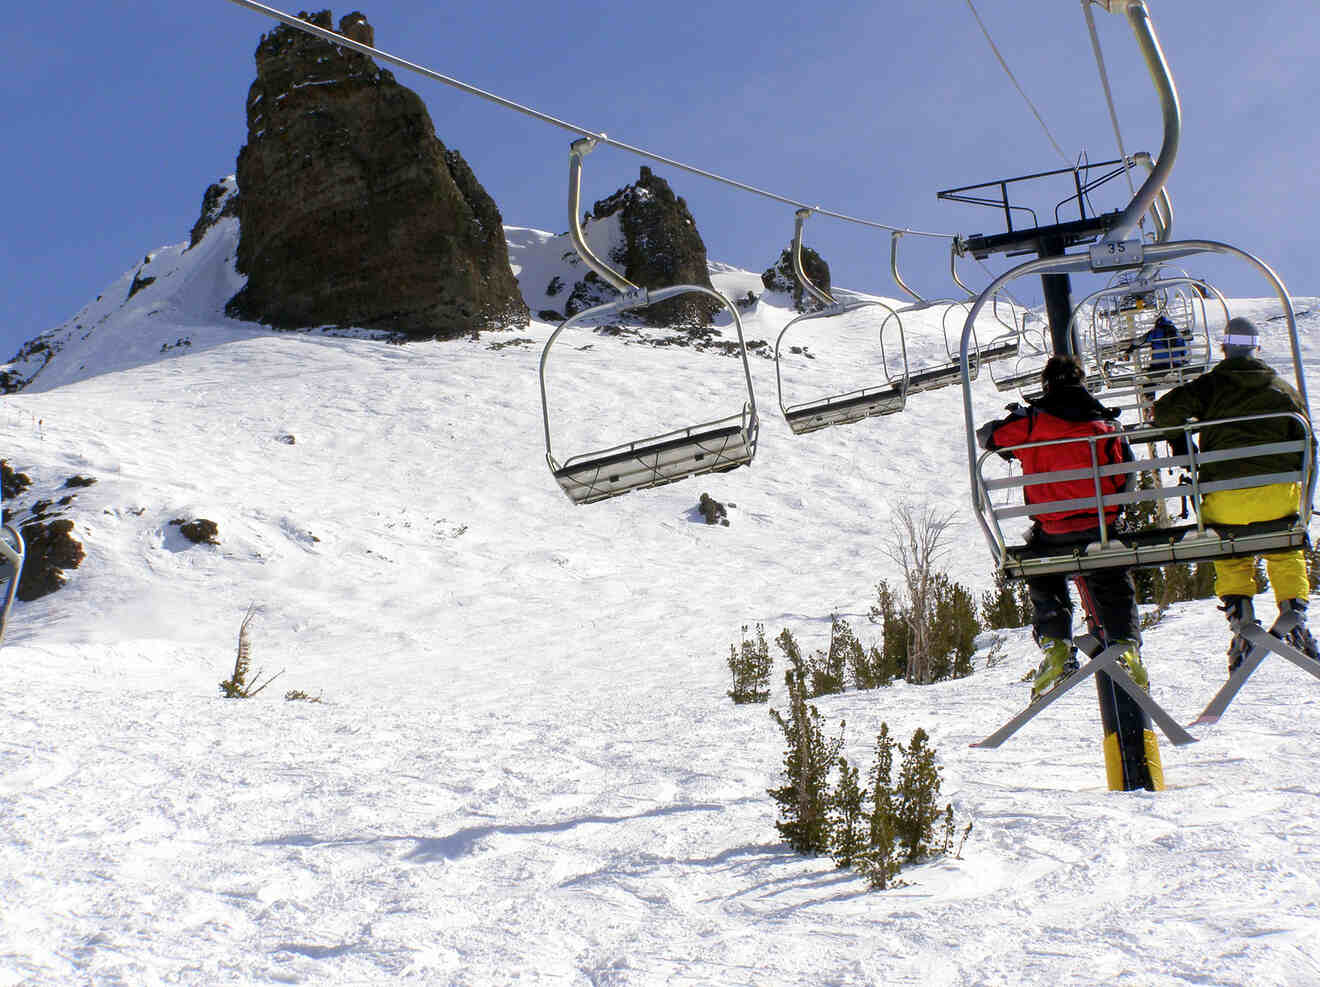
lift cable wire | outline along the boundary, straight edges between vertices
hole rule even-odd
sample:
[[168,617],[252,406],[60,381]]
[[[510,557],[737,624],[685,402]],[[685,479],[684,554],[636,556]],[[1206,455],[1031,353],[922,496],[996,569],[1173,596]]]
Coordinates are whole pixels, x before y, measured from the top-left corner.
[[1115,106],[1112,91],[1097,32],[1094,16],[1091,8],[1092,0],[1082,0],[1082,5],[1087,23],[1091,41],[1117,141],[1120,159],[1124,162],[1124,170],[1131,194],[1135,197],[1136,192],[1131,172],[1132,164],[1127,155]]
[[956,234],[942,233],[899,227],[830,210],[756,187],[611,138],[607,134],[577,125],[481,89],[376,48],[355,41],[337,33],[253,0],[228,0],[237,5],[270,17],[296,29],[315,35],[332,44],[359,52],[523,114],[540,121],[620,150],[797,208],[809,209],[816,214],[859,225],[909,235],[954,240],[958,238]]
[[1025,92],[998,48],[971,0],[966,0],[968,6],[1001,66],[1040,124],[1047,137],[1062,160],[1071,167],[1072,162],[1054,137],[1037,108]]

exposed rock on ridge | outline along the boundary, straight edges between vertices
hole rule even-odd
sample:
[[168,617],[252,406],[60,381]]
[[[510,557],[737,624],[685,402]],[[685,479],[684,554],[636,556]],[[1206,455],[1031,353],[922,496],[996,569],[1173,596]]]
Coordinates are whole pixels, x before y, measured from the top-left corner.
[[[228,314],[288,328],[333,324],[442,336],[525,326],[529,316],[509,264],[501,214],[460,155],[444,147],[420,98],[367,58],[282,24],[261,39],[255,54],[258,73],[247,100],[248,139],[237,160],[239,239],[236,263],[249,282],[227,306]],[[360,12],[342,17],[338,33],[365,44],[374,45],[374,31]],[[330,11],[299,15],[323,28],[333,28]]]
[[[618,254],[608,259],[621,267],[623,275],[635,284],[650,289],[688,283],[711,288],[706,249],[685,200],[675,195],[667,182],[642,165],[637,182],[594,204],[589,218],[599,221],[619,212],[625,242]],[[641,318],[653,325],[696,327],[707,325],[722,306],[713,299],[690,293],[640,310]]]
[[[806,293],[799,282],[793,269],[790,249],[784,249],[774,266],[762,273],[762,283],[768,291],[791,292],[795,309],[799,312],[813,311],[823,306]],[[802,246],[802,266],[807,276],[815,286],[829,294],[831,286],[830,267],[817,252],[810,247]]]

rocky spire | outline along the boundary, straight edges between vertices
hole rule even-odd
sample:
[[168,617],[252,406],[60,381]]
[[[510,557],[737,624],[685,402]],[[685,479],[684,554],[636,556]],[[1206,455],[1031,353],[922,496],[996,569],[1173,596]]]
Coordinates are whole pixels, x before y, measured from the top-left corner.
[[[257,74],[247,99],[247,142],[238,155],[237,172],[240,231],[236,267],[249,278],[246,287],[228,303],[229,314],[286,328],[338,324],[444,336],[526,325],[529,316],[509,264],[501,213],[460,155],[444,147],[420,98],[367,57],[281,24],[262,38],[255,53]],[[360,12],[341,18],[338,34],[373,45],[375,31]],[[301,17],[326,29],[333,28],[329,10]]]

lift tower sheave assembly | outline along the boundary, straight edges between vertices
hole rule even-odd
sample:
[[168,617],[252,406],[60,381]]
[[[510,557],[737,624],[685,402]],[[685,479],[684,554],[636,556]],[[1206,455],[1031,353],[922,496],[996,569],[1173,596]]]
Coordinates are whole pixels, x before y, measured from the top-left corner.
[[[1104,273],[1140,266],[1143,249],[1139,225],[1146,213],[1155,209],[1176,157],[1181,125],[1177,92],[1144,3],[1140,0],[1091,0],[1111,12],[1127,17],[1162,103],[1165,140],[1143,184],[1123,209],[1100,213],[1090,208],[1090,195],[1137,163],[1136,156],[1026,175],[941,191],[937,198],[992,207],[1002,212],[1006,230],[994,235],[975,234],[955,241],[955,251],[982,259],[997,254],[1036,257],[1054,354],[1080,354],[1081,348],[1074,335],[1071,272]],[[1109,788],[1118,790],[1163,788],[1163,773],[1151,717],[1134,696],[1103,669],[1095,674],[1104,734],[1104,752]],[[1069,193],[1055,203],[1052,217],[1043,224],[1034,208],[1021,204],[1022,185],[1061,181],[1070,180]],[[1116,643],[1106,634],[1085,577],[1079,572],[1073,576],[1091,633],[1106,647]],[[985,294],[969,314],[964,336],[964,377],[967,373],[966,339]],[[1087,245],[1090,253],[1068,254],[1069,248]],[[997,289],[1008,278],[1006,274],[987,290]],[[1015,224],[1015,219],[1030,218],[1030,225]],[[1016,271],[1034,270],[1030,261]],[[964,382],[965,402],[970,400],[968,384]]]

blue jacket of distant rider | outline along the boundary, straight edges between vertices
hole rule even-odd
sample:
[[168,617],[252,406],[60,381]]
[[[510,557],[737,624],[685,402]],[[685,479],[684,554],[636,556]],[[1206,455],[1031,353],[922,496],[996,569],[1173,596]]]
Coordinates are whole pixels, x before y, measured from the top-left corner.
[[1179,330],[1172,321],[1164,316],[1160,316],[1150,331],[1134,339],[1126,352],[1130,353],[1139,346],[1150,346],[1151,358],[1149,368],[1155,370],[1182,367],[1188,360],[1188,339]]

